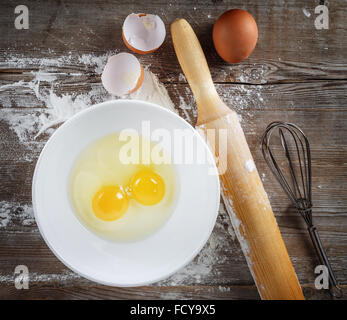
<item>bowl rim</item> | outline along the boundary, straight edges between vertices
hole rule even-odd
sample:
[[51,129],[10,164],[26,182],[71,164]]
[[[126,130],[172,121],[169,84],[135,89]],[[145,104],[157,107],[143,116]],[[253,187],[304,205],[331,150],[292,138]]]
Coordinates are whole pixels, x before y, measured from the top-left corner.
[[35,187],[37,183],[37,174],[45,152],[54,139],[54,138],[64,127],[69,126],[71,122],[76,121],[85,114],[91,112],[95,112],[95,109],[109,105],[128,103],[134,103],[141,104],[145,107],[150,107],[154,109],[159,109],[172,115],[179,121],[184,122],[187,127],[195,132],[198,138],[206,148],[206,152],[214,159],[214,156],[206,142],[191,124],[182,118],[176,113],[164,107],[154,103],[135,99],[119,99],[115,100],[111,100],[92,105],[78,112],[70,118],[65,121],[59,128],[54,131],[45,144],[41,151],[35,166],[32,181],[32,202],[35,221],[38,227],[40,233],[46,244],[60,262],[78,275],[86,279],[96,283],[113,287],[137,287],[152,284],[168,278],[189,264],[198,254],[206,244],[214,228],[219,213],[220,199],[220,183],[218,169],[214,160],[211,167],[215,171],[214,174],[219,182],[216,185],[216,202],[213,220],[215,222],[210,224],[209,228],[205,231],[205,235],[199,246],[180,264],[170,272],[146,281],[140,281],[136,283],[117,283],[113,281],[109,281],[101,280],[90,275],[82,272],[70,265],[71,264],[57,252],[47,237],[38,217],[36,199],[36,194]]

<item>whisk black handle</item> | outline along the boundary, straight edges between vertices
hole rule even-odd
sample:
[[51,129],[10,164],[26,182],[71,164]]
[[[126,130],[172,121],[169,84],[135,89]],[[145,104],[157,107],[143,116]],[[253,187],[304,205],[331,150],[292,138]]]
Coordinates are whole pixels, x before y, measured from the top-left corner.
[[338,286],[337,281],[334,274],[326,254],[321,241],[317,230],[315,226],[310,226],[312,227],[308,227],[308,230],[313,244],[319,258],[321,264],[326,266],[328,270],[329,275],[330,289],[331,294],[335,297],[340,298],[342,295],[342,291],[340,287]]

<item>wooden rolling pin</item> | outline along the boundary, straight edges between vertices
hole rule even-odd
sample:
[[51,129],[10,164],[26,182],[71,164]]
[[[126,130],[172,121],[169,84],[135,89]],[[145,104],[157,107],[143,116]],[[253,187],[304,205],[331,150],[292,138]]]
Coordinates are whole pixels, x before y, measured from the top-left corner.
[[[262,299],[305,299],[281,235],[267,196],[256,168],[237,115],[222,102],[215,89],[205,57],[199,42],[193,30],[187,21],[183,19],[178,19],[171,24],[171,31],[174,47],[180,64],[196,100],[198,112],[197,127],[202,128],[206,133],[208,129],[214,129],[216,137],[213,141],[209,141],[210,145],[215,145],[215,154],[220,176],[224,202],[252,275]],[[226,150],[219,150],[218,135],[223,128],[227,137]]]

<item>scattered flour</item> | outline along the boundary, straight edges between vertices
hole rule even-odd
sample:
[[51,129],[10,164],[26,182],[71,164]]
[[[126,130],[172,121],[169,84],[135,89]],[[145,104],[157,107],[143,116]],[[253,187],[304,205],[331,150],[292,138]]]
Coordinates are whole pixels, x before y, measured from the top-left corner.
[[[60,284],[69,281],[82,279],[83,278],[79,275],[71,271],[64,271],[63,273],[59,274],[40,274],[36,272],[31,272],[30,268],[29,270],[29,285],[34,283],[47,282],[58,283]],[[0,283],[5,284],[10,284],[14,282],[15,277],[14,273],[13,275],[0,275]]]
[[[259,282],[258,282],[257,278],[253,269],[253,262],[250,255],[251,254],[248,240],[246,238],[246,232],[244,226],[241,221],[236,214],[231,196],[227,192],[223,192],[222,195],[226,209],[230,217],[231,222],[233,226],[234,231],[240,244],[241,248],[246,259],[247,264],[253,278],[257,286],[258,292],[261,297],[263,296],[264,292],[264,286]],[[226,189],[221,180],[221,185],[222,191]],[[263,210],[266,210],[265,206]]]
[[[77,71],[70,73],[71,79],[78,78],[88,75],[100,75],[107,60],[115,52],[110,52],[102,56],[98,56],[86,54],[81,56],[71,54],[54,58],[29,58],[18,56],[11,56],[5,61],[0,63],[0,68],[24,68],[38,70],[30,72],[31,79],[16,82],[0,86],[0,104],[3,108],[0,112],[0,119],[7,121],[10,127],[16,134],[23,145],[32,150],[33,141],[40,140],[41,135],[53,133],[57,126],[78,112],[94,104],[116,98],[106,92],[99,81],[91,83],[89,92],[76,94],[59,93],[62,82],[60,79],[65,70],[58,70],[68,66]],[[248,245],[239,232],[240,222],[233,217],[234,226],[232,227],[229,220],[223,220],[227,214],[221,209],[215,228],[209,240],[198,256],[191,263],[168,279],[161,281],[158,285],[176,285],[194,283],[204,284],[213,282],[218,276],[218,266],[226,262],[229,255],[225,251],[231,251],[231,245],[227,241],[235,241],[235,232],[241,242],[241,246],[247,258],[249,252]],[[231,85],[226,91],[217,85],[217,89],[225,103],[239,112],[256,107],[264,102],[261,94],[262,86]],[[154,74],[147,69],[144,75],[144,82],[140,89],[127,97],[151,102],[161,105],[171,110],[175,110],[174,105],[166,89]],[[2,201],[0,205],[0,228],[9,227],[14,224],[29,225],[35,224],[31,206],[15,204]],[[35,98],[44,108],[31,108],[27,112],[12,108],[13,102],[5,93],[10,90],[22,90],[25,94],[17,104],[27,105],[28,97]],[[194,100],[188,87],[185,98],[179,95],[179,107],[185,119],[192,123],[197,114]],[[63,274],[31,274],[30,281],[60,281],[78,279],[82,277],[70,271]],[[255,79],[263,84],[262,75],[266,73],[266,69],[261,69],[256,72],[250,71],[239,75],[238,80],[245,83]],[[13,281],[13,276],[0,276],[0,282]],[[179,82],[186,82],[184,75],[180,73]],[[232,207],[226,198],[225,201],[228,208]],[[168,298],[175,298],[175,294],[168,294]],[[65,76],[63,81],[69,80]],[[15,210],[16,206],[22,209]],[[225,289],[221,287],[221,292]]]
[[196,258],[192,262],[169,278],[160,282],[159,285],[180,285],[190,283],[203,283],[203,284],[212,280],[213,282],[213,275],[216,275],[214,270],[217,265],[225,261],[225,257],[219,255],[217,249],[224,245],[220,240],[216,234],[217,233],[212,233],[211,237],[207,243]]
[[161,292],[160,295],[160,299],[163,300],[181,300],[182,298],[182,293],[180,292]]
[[311,15],[311,13],[305,8],[302,9],[302,10],[304,14],[306,17],[310,17]]
[[[213,282],[217,277],[219,273],[218,266],[227,263],[228,259],[231,255],[232,250],[231,241],[235,241],[235,236],[231,228],[227,213],[222,209],[216,223],[214,231],[209,240],[196,258],[192,262],[169,278],[158,283],[161,286],[168,286],[190,284],[198,283],[199,284],[207,284]],[[21,205],[18,203],[13,203],[2,201],[0,203],[0,229],[10,230],[14,226],[34,226],[35,222],[32,205]],[[67,271],[61,274],[38,274],[34,272],[30,272],[30,282],[45,282],[43,281],[58,282],[69,281],[83,278],[71,271]],[[13,275],[0,275],[0,283],[4,282],[8,283],[13,281]],[[167,299],[174,298],[174,295],[167,294]],[[230,233],[225,232],[226,227]],[[228,238],[230,234],[232,239]]]
[[263,173],[262,172],[261,177],[262,182],[264,182],[266,177],[266,175],[267,174]]
[[267,83],[267,78],[272,72],[276,70],[276,66],[252,64],[247,66],[231,66],[223,68],[220,74],[221,77],[226,79],[233,80],[239,83],[244,84],[250,83],[253,84],[263,84]]
[[31,205],[21,205],[17,203],[12,203],[4,201],[0,201],[0,230],[9,227],[14,224],[18,224],[24,226],[30,226],[35,225],[34,213]]
[[[30,72],[31,80],[22,80],[0,86],[0,103],[3,107],[0,114],[1,118],[9,123],[10,127],[17,135],[21,143],[31,149],[33,141],[39,141],[42,134],[51,134],[63,122],[75,114],[91,105],[116,98],[110,95],[105,91],[100,82],[92,83],[88,92],[67,94],[59,92],[65,81],[70,81],[91,74],[100,75],[107,60],[114,52],[109,52],[100,56],[89,54],[79,56],[71,53],[65,56],[60,56],[53,58],[29,58],[17,55],[8,57],[6,61],[0,62],[0,68],[29,68],[38,70]],[[261,94],[262,86],[235,85],[226,90],[220,90],[217,84],[217,89],[225,102],[237,111],[242,112],[256,108],[263,104],[263,99]],[[165,87],[151,71],[145,69],[144,82],[140,89],[131,94],[126,98],[148,101],[164,106],[173,111],[175,110],[174,105]],[[180,114],[188,121],[193,124],[197,116],[194,99],[189,99],[192,95],[190,90],[187,86],[187,97],[178,96]],[[262,70],[256,72],[256,77],[252,71],[242,73],[239,80],[246,81],[250,78],[258,77]],[[61,75],[66,73],[62,69],[72,67],[76,72],[70,73],[70,77],[61,79]],[[23,107],[27,105],[31,107],[31,111],[12,111],[12,106]],[[179,73],[179,82],[186,82],[184,75]],[[39,104],[42,108],[33,110]],[[17,90],[11,95],[7,92]]]
[[[57,70],[55,69],[68,66],[80,69],[82,66],[86,70],[90,70],[98,74],[101,74],[104,65],[106,64],[108,57],[116,53],[116,51],[111,51],[113,52],[108,52],[102,55],[84,54],[82,56],[76,55],[70,52],[66,55],[46,58],[47,57],[39,58],[32,58],[21,55],[8,55],[5,60],[0,62],[0,68],[15,68],[22,69],[29,68],[33,69],[35,68],[43,70]],[[50,54],[54,55],[55,53],[51,51]]]
[[245,165],[246,170],[250,173],[254,171],[256,167],[255,166],[254,161],[251,159],[250,159],[246,161],[244,165]]
[[[56,58],[29,58],[17,56],[9,57],[7,61],[0,63],[0,67],[3,66],[15,68],[38,68],[38,71],[31,71],[32,80],[28,81],[21,80],[13,83],[0,86],[0,104],[10,109],[12,105],[8,101],[8,96],[1,97],[1,93],[11,89],[25,88],[30,89],[30,92],[34,94],[37,100],[42,103],[45,109],[39,109],[34,112],[31,111],[19,113],[11,110],[3,110],[1,118],[9,123],[11,129],[15,132],[22,143],[28,145],[28,143],[39,138],[43,134],[50,134],[62,123],[78,112],[94,104],[117,98],[108,94],[104,89],[100,83],[92,84],[89,92],[78,94],[57,94],[57,88],[61,87],[61,82],[59,82],[56,73],[51,71],[66,66],[72,66],[77,65],[84,70],[93,72],[97,75],[101,74],[109,56],[115,53],[113,51],[101,56],[96,56],[89,54],[78,56],[69,55]],[[140,89],[126,98],[137,99],[155,103],[174,111],[174,105],[170,98],[166,89],[151,71],[145,70],[144,82]],[[17,103],[24,107],[27,103],[28,96],[26,95]],[[71,77],[83,75],[83,71],[75,74],[70,74]]]
[[106,65],[108,58],[112,55],[116,53],[114,52],[110,53],[112,54],[108,53],[105,54],[100,56],[96,56],[91,54],[83,54],[82,56],[78,56],[78,61],[82,64],[83,64],[87,67],[94,66],[94,70],[96,74],[101,74],[105,65]]
[[[168,286],[196,284],[217,284],[215,280],[220,280],[218,276],[220,272],[219,266],[222,266],[228,263],[232,253],[235,236],[230,225],[230,220],[227,213],[224,209],[223,203],[220,207],[220,213],[217,219],[215,227],[208,241],[196,258],[185,267],[174,274],[174,275],[167,279],[159,282],[158,285],[163,286]],[[224,231],[229,230],[230,234]]]
[[[182,113],[181,116],[187,121],[192,124],[194,123],[194,121],[197,117],[197,110],[195,106],[195,102],[193,101],[191,101],[187,102],[185,98],[181,96],[179,96],[179,109]],[[189,90],[188,87],[187,90]],[[187,96],[189,96],[188,93]]]
[[236,111],[241,121],[243,116],[252,117],[253,115],[252,110],[258,110],[264,106],[264,100],[262,92],[264,86],[260,85],[254,85],[238,84],[236,85],[232,85],[226,90],[224,86],[216,85],[217,91],[221,97],[224,102],[234,110]]
[[232,239],[233,240],[237,239],[236,238],[236,235],[232,226],[233,225],[229,225],[227,229],[228,232]]
[[[40,136],[44,134],[51,134],[57,126],[75,114],[93,104],[116,98],[108,95],[100,83],[93,83],[89,92],[78,94],[58,94],[60,85],[59,74],[55,71],[60,67],[78,65],[79,69],[74,74],[70,74],[71,78],[83,76],[83,72],[80,68],[99,75],[102,71],[103,66],[107,60],[107,56],[96,57],[89,55],[84,55],[80,57],[69,56],[56,59],[33,59],[13,57],[6,62],[6,66],[34,68],[39,70],[30,72],[31,79],[18,81],[10,84],[6,84],[0,87],[0,103],[2,103],[2,94],[8,90],[16,90],[20,88],[41,102],[44,108],[28,108],[28,110],[20,111],[16,108],[12,108],[12,101],[1,112],[1,119],[7,121],[11,128],[16,134],[22,144],[29,146],[35,139],[40,140]],[[226,255],[220,254],[220,250],[231,250],[225,249],[228,233],[218,232],[213,234],[197,258],[186,267],[161,284],[204,283],[216,272],[215,267],[226,259]],[[145,69],[144,82],[140,89],[126,98],[138,99],[155,103],[174,111],[174,105],[165,87],[151,71]],[[35,223],[31,206],[21,206],[12,203],[0,202],[0,228],[8,228],[15,224],[24,225],[30,225]],[[72,272],[65,275],[45,275],[31,274],[30,281],[62,281],[80,277]],[[196,112],[194,106],[193,99],[187,104],[184,99],[180,99],[180,103],[183,109],[187,111]],[[2,276],[1,281],[13,281],[13,276]],[[28,96],[26,95],[20,103],[25,107]],[[20,211],[15,209],[21,207]],[[216,227],[221,226],[217,223]]]
[[220,292],[230,292],[230,287],[226,287],[220,286],[218,288]]
[[87,93],[78,95],[74,97],[70,95],[66,94],[59,96],[51,89],[47,95],[40,98],[45,104],[48,110],[46,113],[42,113],[39,118],[39,130],[34,137],[36,140],[41,134],[46,132],[49,128],[55,127],[68,119],[80,111],[90,106],[96,102],[97,103],[105,101],[110,100],[110,96],[108,94],[104,94],[103,88],[98,85],[96,86],[92,86],[91,90]]
[[[249,265],[251,262],[249,258],[250,250],[249,245],[247,240],[241,232],[240,228],[241,229],[242,229],[244,233],[244,227],[242,223],[237,216],[234,209],[233,204],[231,197],[227,195],[227,192],[223,192],[223,199],[228,213],[230,217],[234,232],[235,232],[239,241],[244,254]],[[221,183],[222,190],[226,190],[222,182]]]
[[149,70],[144,70],[144,79],[143,83],[140,88],[136,91],[134,93],[130,94],[128,98],[133,99],[141,100],[157,104],[167,108],[170,110],[175,112],[175,108],[173,103],[164,85],[159,81],[158,77]]
[[187,82],[185,75],[182,73],[180,73],[178,78],[179,82]]

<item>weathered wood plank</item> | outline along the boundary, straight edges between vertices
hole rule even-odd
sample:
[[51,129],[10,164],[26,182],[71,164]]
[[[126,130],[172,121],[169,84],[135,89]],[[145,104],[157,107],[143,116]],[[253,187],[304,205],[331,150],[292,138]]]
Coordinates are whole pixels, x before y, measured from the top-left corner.
[[[293,109],[345,110],[345,106],[347,86],[347,81],[313,81],[302,83],[258,85],[236,84],[238,83],[226,84],[216,84],[217,90],[227,105],[236,110],[242,114],[247,113],[255,109]],[[87,80],[83,75],[78,75],[70,76],[66,74],[58,79],[55,79],[49,82],[41,81],[39,87],[40,95],[49,94],[52,87],[52,92],[58,96],[68,95],[73,98],[84,95],[90,94],[90,103],[97,103],[111,98],[101,84],[100,76],[96,74],[92,81]],[[32,73],[30,77],[23,79],[8,73],[0,74],[0,108],[35,108],[46,107],[45,103],[39,99],[31,86],[34,84],[29,81],[32,81],[34,77]],[[177,109],[187,106],[192,109],[195,105],[192,94],[186,83],[174,83],[170,82],[165,85],[172,100]]]
[[[345,57],[346,38],[344,35],[346,30],[345,21],[347,9],[343,0],[335,1],[329,6],[331,19],[329,30],[316,30],[314,25],[316,1],[307,1],[304,6],[300,0],[282,2],[272,1],[261,2],[247,1],[204,2],[180,1],[173,3],[165,1],[154,1],[144,3],[140,1],[111,1],[102,0],[93,2],[69,1],[43,1],[41,4],[28,1],[31,15],[30,30],[16,30],[13,26],[14,17],[13,12],[15,3],[2,2],[0,6],[0,26],[4,33],[0,40],[0,52],[1,60],[5,60],[13,54],[20,54],[30,57],[59,56],[70,52],[79,54],[88,53],[100,54],[117,49],[122,51],[126,50],[121,38],[121,27],[126,15],[132,12],[152,12],[161,15],[167,27],[167,38],[162,47],[154,54],[141,57],[144,65],[152,65],[162,81],[177,81],[181,71],[175,57],[169,32],[169,24],[178,17],[185,17],[192,25],[200,39],[212,70],[213,77],[216,82],[234,81],[247,83],[294,82],[315,79],[346,79],[347,64]],[[231,66],[224,63],[215,52],[211,37],[212,26],[217,17],[226,10],[235,7],[246,9],[254,15],[259,27],[259,39],[257,47],[251,57],[241,64]],[[308,19],[303,12],[303,6],[312,14]],[[89,14],[97,9],[97,14]]]
[[[325,159],[325,163],[321,163],[314,168],[313,175],[313,193],[314,215],[324,215],[332,217],[337,216],[346,217],[347,213],[346,208],[347,197],[346,188],[346,169],[344,165],[338,169],[333,167],[335,161],[344,161],[346,154],[345,150],[338,159],[334,158],[334,151],[332,151],[329,159]],[[9,202],[18,202],[26,204],[31,203],[31,181],[34,169],[35,162],[20,161],[13,159],[14,162],[0,161],[1,166],[0,171],[0,178],[2,182],[0,189],[1,200]],[[288,210],[289,202],[285,195],[266,166],[260,152],[256,152],[256,162],[259,171],[263,177],[265,189],[266,189],[274,210],[276,211],[276,215],[292,215],[297,213],[292,209]],[[313,165],[320,161],[319,156],[314,154],[315,159]]]
[[[187,285],[202,284],[252,284],[253,282],[226,213],[222,207],[213,233],[209,241],[195,260],[189,265],[170,278],[161,282],[162,285],[172,285],[183,284]],[[0,259],[3,282],[7,282],[17,264],[25,264],[33,274],[33,282],[40,282],[43,275],[48,275],[43,279],[52,281],[67,279],[71,282],[77,283],[86,281],[77,276],[60,263],[45,244],[32,219],[17,207],[16,211],[9,213],[14,216],[0,235]],[[301,217],[297,216],[279,216],[277,220],[285,242],[299,278],[302,284],[308,284],[313,283],[315,276],[313,271],[316,265],[318,264],[305,226]],[[343,284],[347,284],[346,272],[344,268],[347,262],[347,229],[344,223],[345,218],[331,218],[318,216],[315,220],[323,243],[339,281]]]
[[[267,168],[260,151],[260,138],[267,124],[275,120],[283,120],[296,123],[303,128],[310,140],[312,151],[313,189],[313,197],[314,205],[318,212],[324,212],[329,215],[346,215],[347,193],[347,174],[345,161],[347,154],[346,138],[347,130],[345,124],[347,120],[347,112],[342,110],[329,112],[323,112],[313,109],[287,109],[281,110],[252,110],[251,114],[244,113],[242,123],[259,171],[263,177],[264,183],[274,209],[282,214],[286,212],[289,203],[285,196]],[[36,160],[41,149],[48,136],[40,138],[38,142],[32,142],[33,138],[38,130],[38,127],[32,131],[31,122],[29,127],[28,134],[23,136],[24,144],[20,142],[16,134],[11,130],[16,128],[16,123],[9,128],[8,121],[0,121],[0,146],[2,151],[0,155],[0,178],[3,182],[0,186],[0,194],[3,200],[30,203],[31,199],[31,180]],[[39,110],[8,109],[0,110],[0,118],[5,119],[8,114],[16,115],[16,119],[23,117],[39,118]],[[323,129],[325,134],[320,134]]]
[[[330,83],[308,84],[259,86],[233,85],[217,85],[217,89],[228,106],[237,111],[244,119],[245,131],[249,133],[255,126],[257,119],[270,121],[274,118],[285,120],[289,119],[301,125],[304,129],[309,126],[314,130],[310,138],[315,139],[316,132],[321,132],[322,128],[327,130],[325,136],[329,139],[334,139],[327,145],[336,144],[335,140],[345,134],[346,129],[344,125],[346,108],[344,104],[346,97],[347,82]],[[1,98],[12,102],[8,105],[2,105],[0,119],[6,120],[11,113],[16,114],[20,117],[26,116],[31,117],[34,124],[41,112],[48,112],[39,108],[42,104],[31,91],[28,96],[33,102],[28,104],[23,102],[27,95],[21,95],[21,91],[4,90],[0,94]],[[168,92],[177,109],[185,119],[194,124],[196,120],[195,104],[190,91],[186,84],[167,86]],[[77,96],[82,96],[94,88],[96,92],[86,99],[87,105],[111,99],[106,93],[101,90],[101,83],[92,87],[84,86],[79,87],[75,90],[81,93],[66,96],[73,99]],[[61,99],[72,91],[71,87],[59,84],[61,92],[53,93]],[[311,121],[306,121],[304,114],[305,112],[313,117]],[[27,107],[28,111],[19,110]],[[261,127],[265,126],[269,122],[265,122]],[[182,111],[187,110],[187,115]]]
[[185,286],[163,287],[153,287],[153,286],[134,288],[114,288],[95,285],[86,287],[82,286],[65,286],[37,285],[33,284],[29,290],[16,290],[13,285],[8,285],[0,287],[0,299],[89,299],[179,299],[201,299],[205,300],[218,299],[259,299],[257,291],[254,286]]
[[[42,299],[44,300],[53,299],[57,300],[62,299],[91,299],[95,300],[104,299],[166,299],[170,300],[175,299],[196,299],[207,300],[222,299],[230,300],[253,299],[260,299],[255,286],[232,286],[228,285],[218,286],[185,286],[163,287],[158,288],[153,286],[134,288],[114,288],[95,285],[86,287],[82,286],[53,286],[52,284],[38,285],[35,284],[30,286],[29,290],[18,290],[12,285],[8,285],[0,287],[0,299]],[[317,290],[310,286],[304,286],[303,289],[306,299],[323,300],[332,298],[326,290]],[[342,289],[344,296],[347,294],[347,289],[344,285]]]
[[[28,206],[17,206],[16,208],[8,206],[6,214],[11,216],[10,220],[6,222],[6,226],[0,229],[0,261],[2,274],[7,276],[11,274],[16,264],[21,263],[28,265],[30,271],[37,275],[57,273],[62,275],[65,271],[71,274],[54,256],[45,244],[36,227],[32,215],[32,209]],[[231,228],[229,219],[225,211],[221,210],[214,232],[210,239],[198,257],[189,265],[183,270],[174,275],[171,279],[162,282],[168,284],[173,283],[177,284],[186,283],[207,283],[211,280],[215,282],[226,268],[230,274],[229,278],[237,282],[244,282],[248,283],[252,281],[239,245]]]
[[[169,33],[169,24],[177,17],[186,17],[199,36],[219,92],[228,105],[239,112],[250,145],[276,215],[282,233],[307,298],[328,299],[329,294],[313,289],[315,258],[304,224],[266,168],[259,149],[260,136],[268,123],[274,120],[292,121],[301,126],[309,137],[312,146],[313,172],[314,217],[333,267],[340,282],[346,284],[347,237],[346,206],[347,202],[346,139],[346,114],[347,64],[345,50],[347,44],[345,19],[347,9],[343,0],[328,4],[331,19],[329,30],[314,30],[314,9],[318,2],[311,0],[304,3],[300,0],[256,2],[250,0],[242,1],[209,2],[177,1],[173,3],[155,0],[150,3],[100,0],[85,2],[77,1],[28,1],[31,18],[29,30],[15,30],[13,25],[15,1],[0,3],[0,78],[0,234],[0,299],[13,298],[75,298],[133,298],[238,299],[242,298],[257,299],[258,295],[226,213],[222,205],[213,234],[199,256],[185,268],[169,279],[149,287],[123,289],[99,286],[82,278],[70,271],[54,257],[41,238],[32,216],[31,199],[31,179],[37,157],[52,130],[34,139],[39,129],[38,117],[47,111],[46,105],[38,95],[54,90],[54,94],[75,97],[95,90],[88,104],[104,101],[107,95],[100,83],[100,73],[108,55],[126,49],[120,37],[121,26],[126,15],[132,12],[150,12],[160,14],[167,27],[168,36],[163,46],[154,54],[139,57],[142,64],[149,67],[166,85],[170,96],[182,117],[194,124],[196,117],[193,98],[175,57]],[[252,56],[241,64],[229,65],[223,62],[215,52],[211,38],[212,24],[220,14],[231,7],[244,8],[253,14],[259,25],[259,42]],[[31,289],[27,292],[16,290],[13,285],[13,271],[16,264],[28,264],[32,277]],[[303,12],[304,7],[312,14],[308,18]],[[27,130],[19,130],[19,125],[27,125]]]

